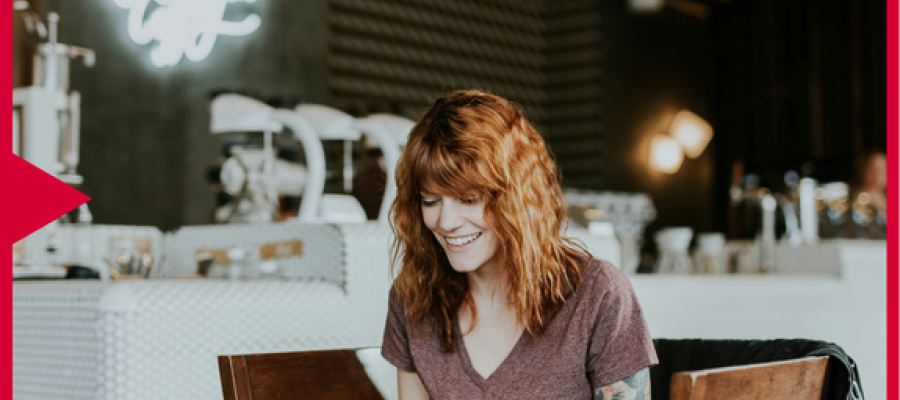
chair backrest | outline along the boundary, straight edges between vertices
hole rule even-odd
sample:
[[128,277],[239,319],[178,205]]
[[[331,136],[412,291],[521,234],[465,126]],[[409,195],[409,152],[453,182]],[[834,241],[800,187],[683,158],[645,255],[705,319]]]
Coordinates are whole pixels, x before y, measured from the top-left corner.
[[823,398],[823,389],[825,381],[829,356],[807,357],[786,361],[752,364],[695,371],[681,372],[673,374],[670,389],[670,400],[701,400],[724,399],[738,400],[765,399],[819,400]]
[[224,400],[316,399],[344,399],[383,400],[383,397],[368,375],[355,350],[325,350],[320,351],[235,355],[222,355],[218,357],[219,368]]

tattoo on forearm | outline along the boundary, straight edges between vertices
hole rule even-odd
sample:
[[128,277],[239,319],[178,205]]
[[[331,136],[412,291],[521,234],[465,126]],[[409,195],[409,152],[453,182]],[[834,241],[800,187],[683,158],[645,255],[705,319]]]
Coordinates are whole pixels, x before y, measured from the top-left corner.
[[594,400],[650,400],[650,378],[649,369],[646,368],[616,383],[595,389],[594,396]]
[[650,384],[650,378],[649,369],[645,368],[629,377],[625,378],[623,381],[631,388],[637,391],[642,392],[646,391],[649,392]]
[[600,389],[596,394],[594,400],[627,400],[626,395],[623,391],[613,389],[609,390]]

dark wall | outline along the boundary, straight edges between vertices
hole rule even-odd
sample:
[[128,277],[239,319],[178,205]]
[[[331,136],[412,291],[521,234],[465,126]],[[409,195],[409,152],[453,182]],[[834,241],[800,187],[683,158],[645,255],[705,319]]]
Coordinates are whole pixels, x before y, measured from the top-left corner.
[[[714,85],[715,59],[713,34],[710,22],[668,10],[652,14],[635,14],[626,9],[626,1],[601,1],[600,6],[602,21],[604,137],[605,154],[603,159],[607,190],[648,193],[657,208],[657,218],[649,228],[650,233],[661,226],[691,226],[697,232],[723,229],[715,219],[712,186],[715,174],[714,157],[717,138],[721,134],[715,122]],[[654,133],[665,133],[676,112],[682,109],[690,110],[710,122],[716,131],[712,142],[698,159],[685,159],[679,170],[671,175],[652,170],[649,166],[649,142]]]
[[[214,197],[204,178],[204,170],[220,153],[221,143],[209,133],[208,92],[219,88],[252,89],[267,95],[301,95],[307,101],[326,102],[325,0],[281,1],[260,1],[242,11],[258,12],[263,22],[259,30],[248,37],[219,37],[209,58],[197,63],[184,59],[175,67],[155,68],[148,62],[152,45],[139,46],[131,41],[126,32],[127,13],[110,2],[80,2],[45,0],[42,11],[54,10],[62,14],[61,41],[94,49],[99,57],[96,67],[88,69],[77,65],[72,68],[72,88],[82,92],[83,101],[81,174],[86,178],[82,190],[91,197],[96,222],[107,223],[154,225],[167,230],[186,224],[208,223]],[[659,211],[656,225],[689,225],[700,231],[712,229],[709,199],[712,175],[711,148],[698,160],[686,160],[679,172],[669,177],[647,168],[648,137],[665,128],[675,112],[684,107],[708,119],[711,114],[712,41],[706,23],[674,13],[639,16],[626,11],[624,1],[596,2],[601,18],[600,22],[604,124],[601,134],[605,142],[602,160],[606,189],[650,193]]]
[[113,1],[42,0],[42,14],[52,10],[61,14],[60,41],[94,49],[97,54],[97,65],[92,69],[73,64],[71,88],[82,93],[82,160],[79,170],[85,179],[82,191],[93,198],[90,204],[97,223],[151,225],[170,230],[181,225],[207,223],[214,204],[213,193],[204,177],[204,170],[221,152],[221,142],[209,133],[209,92],[218,89],[252,89],[265,96],[287,95],[300,96],[309,101],[323,102],[325,98],[324,75],[324,0],[261,1],[251,4],[230,4],[225,17],[236,20],[251,12],[261,15],[262,23],[257,31],[246,37],[219,36],[209,57],[199,63],[184,59],[174,67],[156,68],[148,61],[154,43],[142,46],[131,41],[126,30],[127,11],[117,7]]
[[720,148],[721,161],[743,160],[748,172],[759,174],[763,185],[775,189],[784,185],[782,177],[785,171],[806,169],[811,176],[822,181],[853,181],[855,157],[867,150],[876,149],[885,150],[886,133],[885,48],[886,26],[884,2],[869,0],[845,1],[795,0],[741,0],[717,14],[716,19],[720,126],[729,133],[727,145]]
[[[677,225],[691,226],[697,231],[716,230],[739,236],[729,220],[729,187],[741,180],[731,181],[735,164],[743,166],[742,172],[760,175],[762,185],[776,191],[784,191],[784,173],[791,169],[824,182],[844,181],[853,183],[856,159],[867,150],[885,150],[885,31],[884,3],[872,0],[825,2],[817,0],[735,0],[728,2],[702,2],[708,7],[705,19],[668,7],[657,13],[643,15],[630,13],[624,1],[599,2],[603,19],[604,131],[606,190],[649,193],[659,212],[646,237],[659,227]],[[711,123],[716,133],[707,150],[696,160],[686,159],[678,171],[668,176],[648,168],[648,142],[653,133],[664,131],[679,108],[691,110]],[[744,234],[752,238],[754,228]]]
[[[642,15],[628,11],[625,0],[593,2],[599,16],[602,123],[602,152],[597,158],[604,175],[602,190],[649,193],[659,213],[650,231],[662,226],[685,225],[700,231],[727,231],[727,188],[734,159],[759,160],[780,169],[786,157],[815,157],[835,164],[844,177],[855,149],[884,144],[883,21],[880,4],[874,1],[851,2],[853,6],[820,5],[814,0],[705,2],[712,11],[703,19],[669,8],[657,13]],[[148,62],[153,44],[141,46],[132,42],[126,32],[127,12],[110,1],[41,0],[41,9],[58,11],[62,15],[61,41],[95,49],[98,66],[88,69],[77,64],[72,66],[72,89],[82,91],[82,190],[95,199],[90,203],[98,223],[155,225],[163,229],[208,222],[215,201],[203,171],[221,153],[222,142],[209,134],[209,92],[218,89],[250,89],[265,96],[285,95],[323,104],[336,99],[328,94],[326,0],[272,0],[228,5],[231,19],[253,12],[261,15],[262,27],[248,37],[219,37],[209,58],[198,63],[184,59],[176,66],[159,69]],[[665,131],[679,109],[690,109],[711,123],[716,133],[707,150],[697,159],[685,159],[679,171],[669,176],[649,169],[649,141],[653,134]],[[795,113],[770,120],[738,100],[752,98],[755,105],[786,104],[778,109],[791,111],[794,99],[802,99],[809,110],[821,99],[817,122]],[[763,79],[737,66],[750,64],[774,67],[781,82]],[[804,71],[818,71],[819,86],[821,96],[814,95],[812,84],[798,85],[792,74],[806,75]],[[766,18],[775,17],[775,31],[765,29]],[[741,123],[748,118],[758,118],[754,127]],[[777,124],[777,132],[766,128],[771,121]],[[778,153],[778,163],[771,162],[769,155]],[[817,42],[816,51],[803,46]],[[842,29],[828,30],[833,22]],[[822,127],[816,135],[810,126]],[[740,25],[760,31],[741,30]],[[736,94],[736,87],[748,94]]]
[[[204,169],[221,154],[221,142],[209,134],[209,92],[218,89],[248,89],[266,96],[278,95],[299,96],[310,102],[345,105],[333,86],[340,76],[325,60],[338,61],[346,53],[326,52],[328,41],[326,0],[266,0],[249,5],[237,3],[228,6],[235,19],[254,11],[263,19],[260,30],[247,37],[219,37],[209,58],[197,63],[184,59],[174,67],[156,68],[148,61],[153,44],[141,46],[132,42],[126,31],[127,11],[117,7],[113,1],[80,2],[48,0],[42,4],[43,13],[53,9],[63,17],[61,41],[94,49],[98,56],[97,66],[89,69],[79,66],[72,67],[72,89],[82,91],[83,102],[81,174],[86,178],[82,190],[94,199],[90,204],[98,223],[153,225],[169,230],[182,225],[208,223],[214,206],[213,194],[204,177]],[[568,123],[589,121],[588,135],[582,144],[558,136],[553,144],[567,163],[575,163],[577,156],[600,145],[596,111],[600,65],[595,62],[594,28],[596,16],[594,3],[589,0],[548,6],[547,24],[541,23],[541,14],[536,11],[527,14],[537,22],[524,24],[522,32],[549,30],[551,46],[538,39],[529,46],[548,47],[548,73],[572,87],[549,88],[554,118]],[[543,2],[498,1],[485,3],[475,1],[425,6],[470,11],[485,7],[499,20],[506,20],[516,9],[540,10]],[[563,168],[580,187],[601,188],[602,170],[594,159],[588,159],[589,168]],[[410,2],[355,2],[332,2],[343,7],[354,3],[373,16],[410,6]],[[362,90],[358,73],[353,73],[351,89]],[[465,54],[449,53],[469,65],[473,60]],[[371,66],[354,58],[349,65],[364,69]],[[513,42],[530,42],[531,36],[515,36]],[[567,89],[583,97],[574,100],[566,96]],[[467,83],[460,87],[481,87],[496,90],[490,86]],[[378,76],[374,83],[383,84],[386,78]],[[340,22],[332,8],[332,23]],[[426,50],[441,51],[442,47],[434,45]],[[421,21],[413,21],[421,28],[429,30]],[[419,95],[418,101],[434,98]],[[367,72],[384,72],[382,67]],[[593,44],[581,50],[579,44]],[[452,82],[438,82],[441,88]]]
[[567,185],[578,188],[603,189],[603,171],[598,155],[602,153],[602,75],[599,2],[592,0],[568,0],[564,2],[548,0],[461,0],[445,1],[423,0],[328,0],[328,75],[329,100],[337,104],[384,104],[416,120],[432,100],[456,89],[481,88],[515,102],[550,144]]

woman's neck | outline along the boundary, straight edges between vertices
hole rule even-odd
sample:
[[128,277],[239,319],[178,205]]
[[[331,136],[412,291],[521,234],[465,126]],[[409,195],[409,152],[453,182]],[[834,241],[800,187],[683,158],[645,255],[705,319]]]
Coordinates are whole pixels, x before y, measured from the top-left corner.
[[[476,270],[468,273],[469,289],[474,307],[479,318],[485,318],[496,323],[511,323],[521,331],[521,326],[507,295],[507,288],[505,279],[496,267],[489,268],[485,266]],[[468,306],[464,304],[460,309],[460,327],[465,332],[470,331],[475,323],[474,319],[475,315],[471,314]]]
[[501,300],[505,302],[506,298],[505,293],[506,287],[495,263],[488,263],[474,271],[468,272],[467,277],[469,285],[469,289],[476,303],[481,303],[486,300],[492,303],[497,300]]

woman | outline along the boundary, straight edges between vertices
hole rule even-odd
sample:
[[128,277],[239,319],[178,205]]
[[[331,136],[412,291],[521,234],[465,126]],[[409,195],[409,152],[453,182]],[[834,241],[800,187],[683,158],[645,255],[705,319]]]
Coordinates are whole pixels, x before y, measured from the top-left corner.
[[500,97],[477,91],[461,91],[437,100],[412,130],[396,171],[398,193],[392,208],[392,222],[395,233],[394,265],[401,267],[392,287],[382,355],[398,368],[399,393],[402,400],[430,398],[650,399],[648,367],[658,362],[640,309],[628,279],[610,263],[591,258],[570,240],[559,235],[566,221],[566,203],[558,182],[557,170],[541,137],[516,108]]

